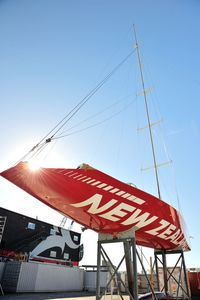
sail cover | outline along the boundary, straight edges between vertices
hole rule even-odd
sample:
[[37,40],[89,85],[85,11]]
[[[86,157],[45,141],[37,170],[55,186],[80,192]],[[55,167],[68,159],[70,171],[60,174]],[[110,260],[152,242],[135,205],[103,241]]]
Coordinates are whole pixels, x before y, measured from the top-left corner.
[[96,169],[86,166],[82,168],[73,169],[55,168],[41,168],[34,171],[30,169],[27,162],[20,162],[19,164],[1,173],[2,176],[42,202],[74,220],[86,227],[100,233],[109,233],[115,236],[119,233],[133,228],[135,230],[136,244],[149,247],[156,249],[181,249],[185,251],[190,250],[181,216],[177,210],[165,202],[131,185],[122,182]]

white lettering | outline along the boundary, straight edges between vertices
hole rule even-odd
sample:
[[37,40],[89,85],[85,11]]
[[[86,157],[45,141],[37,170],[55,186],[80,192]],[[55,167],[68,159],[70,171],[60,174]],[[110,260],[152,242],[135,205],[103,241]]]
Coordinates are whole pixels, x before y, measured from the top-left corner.
[[163,238],[161,239],[166,239],[176,228],[177,227],[172,224],[169,225],[169,226],[165,231],[158,235],[158,237]]
[[134,225],[138,228],[140,228],[148,225],[157,219],[159,217],[154,216],[149,219],[148,218],[150,214],[150,213],[147,212],[140,215],[141,211],[140,209],[137,209],[128,219],[121,223],[124,225],[128,225],[136,223],[138,223]]
[[180,229],[178,229],[174,234],[166,238],[166,240],[170,240],[169,239],[173,242],[179,235],[180,233]]
[[[126,215],[127,215],[127,212],[133,212],[136,208],[127,204],[123,203],[120,203],[119,205],[106,213],[100,215],[100,217],[107,218],[105,219],[111,220],[115,222],[119,220]],[[124,210],[126,211],[123,211]]]
[[179,245],[180,244],[180,240],[179,242],[180,238],[182,238],[183,234],[181,232],[179,236],[177,237],[179,238],[175,238],[177,239],[172,241],[175,245]]
[[99,205],[101,201],[103,196],[99,194],[96,194],[94,195],[88,199],[82,202],[80,202],[75,204],[71,204],[72,206],[77,207],[82,207],[86,206],[91,205],[88,211],[89,213],[96,214],[100,213],[106,210],[114,205],[114,204],[118,201],[113,199],[108,202],[104,205],[100,207],[99,206]]
[[127,199],[136,203],[140,205],[144,203],[145,201],[132,195],[127,198]]
[[184,238],[178,243],[183,246],[186,242],[185,238]]
[[162,225],[154,229],[147,231],[145,232],[155,236],[156,235],[160,234],[159,233],[158,231],[159,231],[163,229],[169,225],[170,223],[162,219],[159,223]]
[[182,245],[183,249],[186,250],[188,249],[187,241],[185,239],[184,242]]

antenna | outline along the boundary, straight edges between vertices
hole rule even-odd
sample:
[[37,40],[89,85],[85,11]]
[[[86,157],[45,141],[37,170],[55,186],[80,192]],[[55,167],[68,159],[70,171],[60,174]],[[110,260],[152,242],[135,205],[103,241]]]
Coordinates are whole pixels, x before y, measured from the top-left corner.
[[133,26],[135,39],[137,56],[138,60],[139,67],[141,80],[142,85],[142,89],[144,97],[145,106],[149,132],[151,145],[153,160],[154,167],[155,173],[156,182],[157,188],[158,196],[161,200],[160,186],[159,184],[158,171],[156,159],[154,144],[150,118],[148,103],[147,98],[147,93],[145,88],[144,77],[142,69],[141,57],[137,39],[137,36],[135,26]]

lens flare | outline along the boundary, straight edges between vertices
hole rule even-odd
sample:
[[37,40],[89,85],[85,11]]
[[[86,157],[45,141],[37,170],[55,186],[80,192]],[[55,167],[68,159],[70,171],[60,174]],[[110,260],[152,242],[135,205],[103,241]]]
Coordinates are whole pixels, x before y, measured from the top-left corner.
[[38,161],[32,160],[28,162],[28,166],[31,171],[36,171],[40,169],[40,165]]

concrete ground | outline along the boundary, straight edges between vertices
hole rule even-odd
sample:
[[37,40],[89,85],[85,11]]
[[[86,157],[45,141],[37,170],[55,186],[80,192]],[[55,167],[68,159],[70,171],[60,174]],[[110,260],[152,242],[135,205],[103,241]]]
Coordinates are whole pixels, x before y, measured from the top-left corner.
[[[0,300],[49,300],[94,300],[97,298],[96,297],[94,293],[82,292],[58,292],[54,293],[50,292],[52,293],[30,293],[10,294],[2,295],[0,296]],[[117,295],[109,295],[102,297],[102,300],[120,300],[121,298]],[[195,296],[197,297],[192,297],[192,300],[200,300],[200,296]],[[130,300],[129,296],[123,296],[125,300]]]
[[11,294],[7,294],[0,296],[0,300],[4,300],[2,299],[9,300],[49,300],[47,299],[56,300],[62,300],[66,299],[71,300],[84,300],[94,300],[95,298],[95,294],[90,293],[86,292],[62,292],[48,293],[44,292],[42,293],[23,293],[15,294],[17,293]]
[[[48,299],[55,300],[66,300],[64,299],[71,300],[95,300],[96,298],[95,294],[94,293],[82,292],[63,292],[57,293],[59,292],[54,293],[50,292],[52,293],[27,293],[21,294],[23,293],[17,294],[5,294],[4,296],[0,296],[0,300],[4,300],[2,299],[9,300],[50,300]],[[121,298],[117,295],[108,295],[101,298],[104,300],[120,300]],[[124,300],[129,300],[129,296],[124,296]]]

